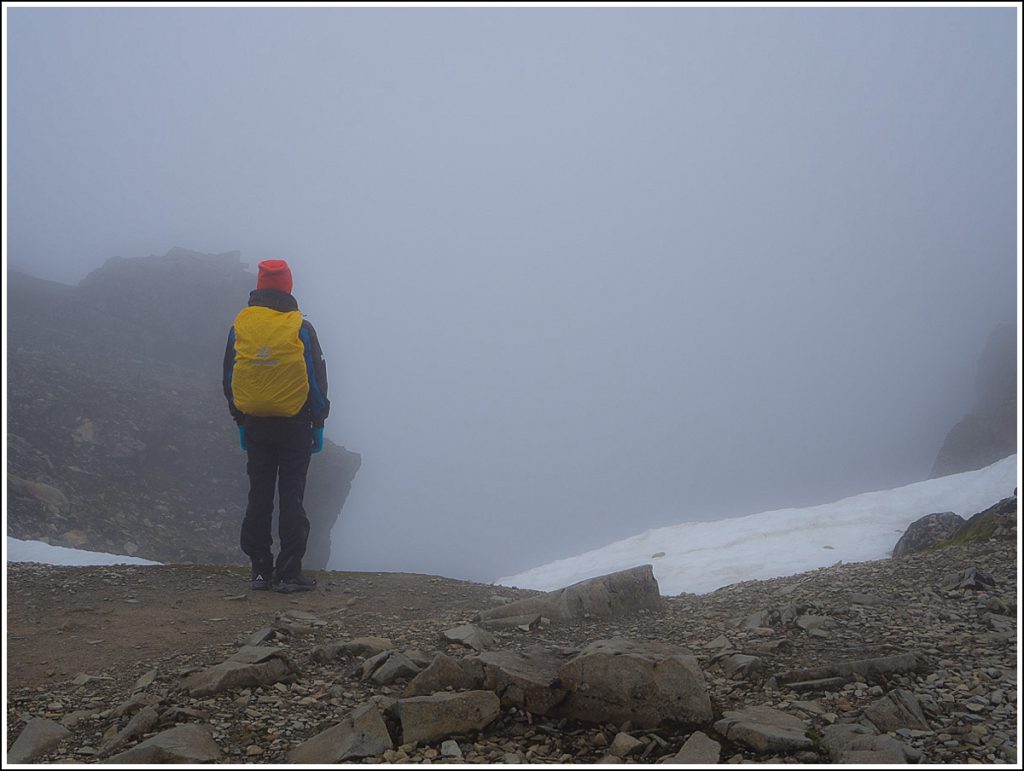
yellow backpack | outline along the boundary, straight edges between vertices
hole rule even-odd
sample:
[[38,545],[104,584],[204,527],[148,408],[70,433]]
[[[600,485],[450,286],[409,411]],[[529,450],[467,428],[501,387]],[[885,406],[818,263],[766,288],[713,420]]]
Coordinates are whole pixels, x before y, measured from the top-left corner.
[[247,415],[290,417],[296,415],[307,401],[309,384],[303,344],[299,337],[302,320],[301,311],[280,312],[263,306],[250,306],[240,311],[234,322],[235,360],[231,378],[231,385],[235,407]]

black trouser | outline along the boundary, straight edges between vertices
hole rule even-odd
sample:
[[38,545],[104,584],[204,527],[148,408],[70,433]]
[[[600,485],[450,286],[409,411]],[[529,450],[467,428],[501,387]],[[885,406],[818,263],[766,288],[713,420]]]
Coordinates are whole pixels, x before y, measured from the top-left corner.
[[[248,503],[241,531],[241,549],[251,558],[254,575],[258,573],[269,579],[272,567],[276,578],[293,578],[301,574],[301,564],[306,548],[310,525],[303,507],[303,500],[307,471],[311,455],[312,432],[309,418],[247,417],[244,425],[248,456],[247,468],[250,484]],[[274,504],[275,484],[279,494],[279,527],[280,549],[275,568],[272,553],[272,520]]]

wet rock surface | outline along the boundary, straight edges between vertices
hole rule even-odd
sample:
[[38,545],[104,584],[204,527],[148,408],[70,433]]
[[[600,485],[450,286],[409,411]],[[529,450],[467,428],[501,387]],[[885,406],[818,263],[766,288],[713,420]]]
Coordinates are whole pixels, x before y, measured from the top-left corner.
[[[490,629],[494,648],[483,652],[442,638],[442,632],[467,623],[501,599],[516,601],[539,593],[419,575],[320,572],[318,590],[298,597],[248,591],[244,569],[191,566],[73,568],[20,564],[8,565],[8,748],[38,718],[50,729],[34,762],[202,762],[270,764],[348,753],[348,762],[500,764],[701,762],[714,756],[724,763],[1016,763],[1017,754],[1017,551],[1014,537],[972,542],[896,559],[835,566],[789,577],[735,584],[709,594],[664,597],[662,610],[640,609],[632,614]],[[689,651],[705,682],[712,714],[679,720],[664,716],[645,724],[626,717],[547,715],[551,690],[569,690],[558,673],[596,642],[612,641]],[[231,660],[243,666],[288,662],[269,682],[231,682],[222,690],[193,694],[181,685]],[[403,737],[402,722],[416,717],[409,705],[426,704],[423,725],[442,725],[410,740]],[[377,683],[371,675],[391,659],[400,666]],[[257,632],[263,635],[255,650],[271,649],[275,655],[242,651]],[[467,700],[462,714],[443,705],[455,696]],[[364,680],[363,665],[379,655],[379,663]],[[806,616],[831,619],[829,625],[796,621]],[[449,712],[467,719],[446,726]],[[736,620],[757,617],[757,624],[737,625]]]

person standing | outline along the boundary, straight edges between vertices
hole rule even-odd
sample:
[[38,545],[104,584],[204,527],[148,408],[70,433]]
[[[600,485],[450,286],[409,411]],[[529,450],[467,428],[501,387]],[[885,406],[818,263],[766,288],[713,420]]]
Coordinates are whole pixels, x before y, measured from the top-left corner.
[[[303,318],[292,292],[293,282],[290,267],[285,260],[265,260],[258,265],[257,288],[250,293],[247,307],[238,313],[228,336],[223,365],[223,387],[231,415],[237,424],[241,449],[247,453],[247,471],[250,487],[240,540],[241,548],[251,561],[251,589],[284,592],[312,591],[316,586],[315,578],[303,576],[301,566],[311,528],[302,504],[311,455],[322,451],[324,423],[330,411],[326,365],[314,327]],[[279,552],[275,563],[273,552],[272,521],[276,486],[279,498]]]

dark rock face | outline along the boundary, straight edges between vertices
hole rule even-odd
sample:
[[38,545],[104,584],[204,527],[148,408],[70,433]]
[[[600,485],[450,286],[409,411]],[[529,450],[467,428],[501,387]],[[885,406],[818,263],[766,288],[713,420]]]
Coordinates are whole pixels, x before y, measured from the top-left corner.
[[[110,260],[74,288],[11,271],[8,278],[8,535],[90,550],[134,555],[163,562],[247,563],[237,543],[248,491],[245,460],[221,390],[221,365],[229,327],[257,281],[236,252],[210,256],[173,248],[166,256]],[[325,568],[330,551],[330,535],[360,464],[360,456],[328,441],[310,465],[305,504],[312,527],[304,568]]]
[[927,515],[917,520],[910,525],[894,547],[892,556],[896,558],[921,552],[956,532],[966,522],[963,518],[953,512],[942,512]]
[[1018,344],[1015,328],[1009,324],[1001,324],[993,330],[979,359],[975,384],[977,398],[976,407],[950,430],[932,468],[931,478],[980,469],[1016,452],[1017,420],[1016,367]]

